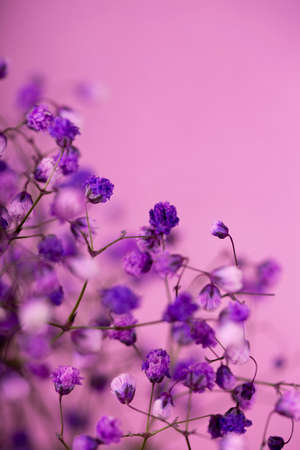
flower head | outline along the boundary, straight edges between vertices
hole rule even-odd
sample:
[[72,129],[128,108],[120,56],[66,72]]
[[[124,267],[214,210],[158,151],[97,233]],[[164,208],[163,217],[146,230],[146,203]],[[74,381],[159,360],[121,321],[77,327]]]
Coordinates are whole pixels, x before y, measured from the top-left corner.
[[136,389],[136,383],[135,379],[132,375],[124,373],[114,378],[111,383],[111,389],[118,399],[122,404],[127,404],[131,403],[134,397]]
[[[119,341],[128,346],[133,345],[136,341],[136,332],[134,327],[131,328],[118,330],[109,330],[108,335],[111,339],[115,339]],[[131,313],[126,313],[128,314],[123,314],[114,319],[114,326],[119,327],[127,327],[133,325],[137,323],[137,321]]]
[[156,271],[160,276],[164,278],[167,276],[173,276],[181,267],[184,261],[184,257],[182,255],[178,254],[170,254],[169,252],[165,251],[156,255],[154,261],[154,267]]
[[211,234],[221,239],[222,239],[226,238],[229,234],[229,229],[222,221],[218,221],[214,223],[211,230]]
[[150,224],[153,228],[157,234],[169,234],[172,228],[176,226],[179,222],[179,218],[177,216],[177,212],[175,207],[168,202],[160,202],[155,204],[154,208],[149,211],[150,220],[149,218]]
[[154,228],[145,226],[140,230],[142,230],[142,234],[147,239],[141,238],[137,239],[137,244],[139,248],[142,252],[148,251],[149,252],[157,252],[160,247],[161,242],[159,237],[156,233]]
[[108,201],[111,197],[113,193],[114,185],[107,178],[103,178],[92,175],[86,181],[84,185],[85,195],[89,202],[96,204],[97,203],[104,203]]
[[204,286],[199,295],[199,299],[200,305],[204,310],[209,311],[213,311],[218,308],[221,302],[221,295],[220,291],[217,286],[213,284],[209,284],[205,286]]
[[256,390],[254,384],[255,383],[249,382],[238,385],[234,390],[233,389],[232,396],[233,400],[237,403],[240,408],[244,410],[248,409],[251,407],[253,403]]
[[26,117],[27,123],[26,123],[29,128],[35,131],[46,131],[52,122],[54,118],[52,114],[45,105],[36,105],[27,113]]
[[51,376],[54,383],[55,389],[60,395],[67,395],[73,390],[76,385],[81,385],[82,376],[81,377],[78,369],[70,366],[59,366],[52,374]]
[[173,338],[178,344],[183,346],[191,344],[193,341],[191,334],[190,326],[186,323],[177,323],[172,326],[172,330],[171,330]]
[[212,437],[213,438],[223,437],[225,434],[233,432],[238,434],[242,434],[246,432],[246,427],[252,426],[252,422],[246,418],[242,411],[237,408],[232,408],[226,412],[225,415],[218,414],[216,415],[212,415],[210,419],[209,424],[208,430]]
[[[65,150],[59,162],[59,167],[64,175],[69,175],[74,173],[78,170],[79,166],[78,160],[79,160],[80,153],[79,153],[78,149],[73,146],[71,146],[66,149]],[[55,156],[54,160],[55,162],[59,159],[60,155],[60,153],[59,153]]]
[[267,443],[269,450],[280,450],[284,447],[285,443],[284,439],[282,437],[278,436],[270,436],[268,439]]
[[211,275],[214,282],[223,289],[228,292],[236,292],[242,288],[242,273],[240,269],[235,266],[225,266],[214,270]]
[[197,319],[192,321],[190,326],[191,328],[191,335],[194,340],[196,344],[200,344],[204,347],[202,348],[213,347],[217,345],[217,343],[214,329],[205,321],[201,319]]
[[101,291],[101,298],[102,304],[112,312],[116,314],[122,314],[127,313],[132,310],[137,308],[140,303],[140,299],[131,289],[126,286],[122,285],[117,285],[110,288]]
[[152,258],[148,252],[142,252],[137,249],[135,249],[128,253],[127,253],[123,259],[123,266],[126,273],[136,278],[140,278],[142,274],[149,272],[152,266]]
[[19,220],[23,218],[28,212],[30,209],[33,203],[31,195],[25,191],[22,191],[14,197],[14,199],[8,204],[7,208],[9,216],[15,219],[15,220]]
[[187,367],[185,377],[183,383],[184,385],[194,392],[201,393],[207,389],[211,390],[214,385],[216,377],[215,372],[209,364],[205,362],[199,362],[190,365]]
[[101,442],[106,445],[113,443],[119,443],[121,439],[122,434],[123,434],[120,428],[120,424],[118,420],[112,417],[107,416],[103,416],[98,422],[96,428],[97,436]]
[[93,354],[99,352],[101,348],[102,342],[102,331],[97,329],[78,329],[71,332],[71,339],[78,353],[85,355],[89,354]]
[[71,145],[76,136],[80,134],[79,128],[71,122],[71,121],[60,116],[56,116],[51,123],[48,129],[49,133],[52,137],[56,139],[57,144],[61,147],[67,147]]
[[194,303],[191,295],[187,292],[183,292],[177,296],[174,302],[168,305],[163,315],[163,320],[170,322],[181,321],[185,321],[190,318],[193,314],[199,307]]
[[40,242],[38,246],[39,254],[45,258],[46,259],[52,262],[59,262],[63,259],[64,253],[64,251],[63,246],[61,241],[57,236],[53,234],[54,235],[48,235],[43,238]]
[[236,301],[234,302],[230,302],[228,305],[227,311],[228,315],[228,319],[234,322],[239,322],[237,323],[243,322],[247,320],[250,314],[250,310],[246,303],[240,303]]
[[71,220],[76,218],[82,214],[85,206],[83,193],[78,189],[70,187],[64,187],[58,191],[51,206],[51,213],[55,216],[62,221]]
[[95,450],[97,449],[99,444],[97,440],[87,435],[78,435],[74,438],[72,446],[72,450]]
[[173,399],[170,393],[166,392],[163,392],[160,396],[160,397],[155,400],[153,404],[152,414],[155,416],[165,420],[167,420],[171,415],[174,403],[173,404]]
[[165,350],[161,349],[156,349],[150,351],[147,355],[142,365],[142,369],[145,373],[149,380],[153,383],[158,383],[162,382],[165,376],[170,377],[169,372],[170,358],[168,354]]
[[216,384],[221,388],[225,390],[231,390],[234,386],[236,382],[236,378],[235,377],[228,366],[222,364],[218,369],[216,373]]
[[293,389],[283,393],[277,402],[275,406],[275,408],[276,412],[282,415],[296,420],[300,420],[300,392],[299,392],[294,389]]

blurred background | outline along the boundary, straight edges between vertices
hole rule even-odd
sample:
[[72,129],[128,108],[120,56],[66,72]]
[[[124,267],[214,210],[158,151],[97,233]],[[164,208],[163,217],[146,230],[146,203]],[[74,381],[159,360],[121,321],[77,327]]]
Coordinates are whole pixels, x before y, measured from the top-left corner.
[[[254,331],[252,350],[260,365],[258,378],[299,382],[300,373],[298,267],[300,245],[298,234],[299,219],[300,63],[300,5],[298,0],[184,0],[75,0],[55,0],[51,2],[2,0],[0,4],[0,54],[10,60],[10,75],[0,86],[0,112],[15,122],[15,90],[29,77],[36,73],[45,75],[48,96],[68,105],[75,105],[83,115],[82,134],[78,141],[84,163],[115,183],[115,195],[106,213],[98,213],[99,230],[105,235],[117,236],[121,229],[134,230],[146,223],[148,211],[155,202],[168,200],[177,207],[180,223],[178,250],[189,257],[193,266],[204,267],[229,244],[210,237],[211,223],[218,218],[225,221],[235,239],[238,254],[247,256],[255,262],[273,256],[283,267],[283,275],[274,298],[255,304],[254,308],[258,324]],[[263,389],[250,416],[257,424],[248,431],[249,449],[257,449],[261,438],[265,418],[275,397],[270,388],[265,396]],[[157,286],[147,297],[140,316],[156,318],[161,306]],[[273,422],[273,431],[288,436],[290,424],[285,418],[279,418]],[[274,374],[271,361],[281,354],[286,358],[285,368]],[[191,438],[193,448],[214,449],[216,444]],[[296,425],[294,438],[288,448],[299,449],[300,431]],[[169,442],[167,449],[182,449],[181,442]],[[160,339],[147,329],[148,339]],[[92,92],[86,92],[83,86],[93,86]]]

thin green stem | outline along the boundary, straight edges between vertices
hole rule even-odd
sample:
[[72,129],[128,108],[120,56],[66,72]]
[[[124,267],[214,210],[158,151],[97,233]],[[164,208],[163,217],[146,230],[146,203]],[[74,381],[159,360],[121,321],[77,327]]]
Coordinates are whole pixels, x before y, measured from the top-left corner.
[[138,236],[140,235],[133,236],[129,236],[123,235],[113,241],[109,243],[100,249],[95,251],[93,251],[93,256],[97,256],[102,253],[108,248],[118,242],[124,239],[134,239],[141,238],[145,239],[145,236]]
[[146,436],[144,438],[142,445],[141,450],[144,450],[145,447],[148,439],[150,438],[146,435],[148,435],[150,426],[150,420],[152,404],[155,387],[155,383],[152,383],[148,410],[147,416],[146,429],[146,433],[145,431]]
[[232,236],[229,233],[228,237],[229,236],[231,243],[233,251],[234,259],[236,267],[237,265],[238,267],[238,262],[234,243]]
[[264,429],[263,434],[262,441],[260,446],[260,450],[263,450],[266,444],[266,438],[267,432],[271,418],[274,412],[274,410],[273,410],[268,414]]
[[76,303],[68,317],[67,322],[68,323],[73,323],[77,310],[78,309],[83,297],[87,287],[88,281],[89,280],[85,280]]
[[60,425],[61,423],[60,433],[57,435],[59,440],[63,445],[66,448],[64,449],[70,450],[69,447],[64,440],[64,422],[63,418],[62,401],[62,396],[60,393],[59,397],[59,401],[60,419]]
[[86,218],[88,227],[90,243],[90,247],[93,252],[94,250],[93,239],[92,234],[92,230],[90,224],[90,222],[88,212],[88,208],[86,203]]

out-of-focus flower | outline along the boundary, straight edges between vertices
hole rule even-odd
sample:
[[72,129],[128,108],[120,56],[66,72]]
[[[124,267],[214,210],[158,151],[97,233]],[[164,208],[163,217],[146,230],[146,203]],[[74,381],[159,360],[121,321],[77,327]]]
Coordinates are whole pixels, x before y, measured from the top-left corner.
[[0,157],[2,157],[3,156],[7,146],[7,139],[5,135],[6,134],[0,133]]
[[149,272],[152,266],[152,258],[148,252],[142,252],[137,249],[135,249],[125,255],[123,259],[123,267],[126,273],[137,278],[139,278],[145,273]]
[[19,401],[24,400],[30,392],[30,388],[28,383],[24,377],[20,376],[17,372],[9,371],[1,378],[0,385],[0,391],[2,397],[9,401]]
[[51,376],[54,383],[55,389],[60,395],[67,395],[73,390],[76,385],[81,385],[82,376],[81,377],[78,369],[70,366],[59,366],[52,374]]
[[141,235],[146,237],[145,238],[140,238],[137,240],[137,244],[139,248],[142,252],[156,252],[159,250],[161,242],[159,237],[155,231],[155,228],[145,226],[141,228],[142,232]]
[[153,228],[157,234],[169,234],[172,228],[179,224],[179,219],[177,216],[177,212],[175,207],[168,202],[160,202],[155,204],[154,208],[149,211],[149,220],[150,224]]
[[220,291],[216,285],[212,284],[207,284],[201,291],[199,295],[199,299],[200,305],[204,310],[211,311],[217,309],[221,302],[221,295]]
[[215,383],[216,375],[212,367],[208,363],[204,362],[197,362],[199,363],[192,364],[187,367],[185,377],[183,383],[184,385],[194,392],[201,393],[207,389],[211,390]]
[[297,420],[300,420],[300,392],[295,390],[296,389],[292,389],[283,393],[277,402],[275,407],[275,411],[281,415]]
[[190,325],[191,329],[191,335],[196,344],[201,344],[204,348],[211,347],[215,347],[217,344],[215,333],[214,329],[205,321],[201,319],[196,319],[192,321]]
[[136,382],[134,377],[130,374],[124,373],[114,378],[111,383],[111,389],[118,399],[122,404],[127,404],[131,403],[134,397],[136,389]]
[[29,300],[21,306],[19,313],[19,317],[22,327],[24,331],[32,332],[36,332],[42,329],[50,318],[51,314],[51,310],[49,305],[44,298],[34,298]]
[[78,277],[83,280],[88,280],[96,278],[99,274],[99,270],[98,263],[97,259],[92,257],[83,255],[84,256],[78,255],[79,256],[69,257],[68,260],[68,266],[71,271]]
[[64,256],[64,251],[62,243],[60,239],[55,235],[47,235],[39,242],[38,246],[39,254],[47,260],[51,261],[52,262],[61,262]]
[[0,58],[0,79],[2,79],[6,78],[6,77],[8,73],[8,64],[6,60],[2,58]]
[[99,444],[97,440],[87,435],[78,435],[74,438],[72,446],[72,450],[95,450],[97,449]]
[[191,295],[187,292],[181,292],[176,298],[174,302],[168,305],[163,315],[163,320],[168,322],[181,321],[185,321],[189,319],[198,308],[198,305],[195,304]]
[[235,292],[239,291],[242,287],[242,272],[238,267],[234,266],[225,266],[220,268],[216,269],[211,273],[211,277],[214,283],[215,283],[227,292]]
[[55,196],[54,200],[52,204],[51,209],[52,215],[56,216],[60,221],[66,221],[74,219],[82,215],[85,207],[84,196],[82,192],[79,189],[68,187],[59,190]]
[[173,407],[173,400],[171,394],[166,392],[163,392],[160,396],[160,397],[155,400],[153,404],[152,414],[155,416],[165,420],[169,419],[172,413]]
[[249,361],[250,353],[250,349],[249,342],[245,340],[239,342],[238,343],[229,345],[226,349],[225,355],[228,360],[233,364],[242,365]]
[[55,163],[56,161],[60,158],[59,167],[64,175],[69,175],[74,173],[78,170],[79,166],[78,160],[80,156],[79,150],[76,147],[72,146],[65,150],[61,158],[60,157],[60,152],[54,158]]
[[101,443],[108,445],[112,443],[119,443],[123,434],[120,428],[120,422],[116,419],[112,417],[108,416],[103,416],[98,422],[96,428],[97,436]]
[[154,268],[155,270],[161,277],[172,276],[181,268],[184,261],[184,257],[182,255],[178,254],[170,254],[169,252],[165,251],[158,254],[156,254],[154,261]]
[[80,134],[79,128],[71,122],[71,121],[60,116],[56,116],[50,125],[48,129],[49,133],[52,137],[56,139],[57,144],[61,147],[67,147],[71,145],[76,136]]
[[174,324],[172,327],[172,335],[174,339],[179,345],[183,345],[183,346],[191,344],[193,341],[191,334],[190,326],[188,324],[184,323],[177,323],[179,324]]
[[84,355],[87,354],[91,354],[99,352],[101,348],[102,342],[102,331],[97,329],[79,329],[72,331],[71,336],[72,341],[76,348],[77,352]]
[[221,439],[219,443],[219,450],[246,450],[246,443],[244,437],[244,436],[236,434],[237,433],[229,433]]
[[19,90],[17,94],[17,104],[19,108],[26,111],[33,107],[34,105],[39,103],[42,97],[43,97],[45,84],[43,79],[39,76],[34,76],[31,80],[22,86]]
[[[136,332],[134,327],[131,328],[118,330],[109,330],[108,334],[110,338],[118,340],[124,344],[128,346],[133,345],[136,341]],[[117,327],[127,327],[133,325],[137,323],[137,321],[131,313],[126,313],[128,314],[123,314],[114,319],[113,325]]]
[[150,351],[147,355],[142,365],[142,369],[145,373],[151,383],[161,383],[166,375],[168,377],[170,376],[169,372],[170,358],[168,354],[165,350],[161,349],[156,349]]
[[229,320],[239,323],[243,322],[247,320],[250,314],[250,310],[247,304],[243,303],[243,304],[236,301],[237,302],[230,302],[227,307],[228,317]]
[[107,289],[103,289],[100,294],[101,294],[101,298],[102,304],[112,312],[116,314],[122,314],[127,313],[132,310],[137,308],[140,304],[140,297],[135,294],[131,289],[126,286],[122,285],[117,285]]

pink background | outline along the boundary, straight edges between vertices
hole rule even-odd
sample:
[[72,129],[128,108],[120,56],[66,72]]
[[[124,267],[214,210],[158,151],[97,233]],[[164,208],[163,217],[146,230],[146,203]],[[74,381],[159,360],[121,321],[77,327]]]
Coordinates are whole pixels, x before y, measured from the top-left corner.
[[[8,81],[0,85],[1,113],[9,108],[13,122],[14,91],[33,71],[46,74],[50,87],[50,96],[66,103],[75,104],[69,86],[76,80],[99,81],[109,89],[108,98],[97,106],[81,107],[85,119],[80,144],[84,162],[98,168],[98,173],[111,179],[116,186],[114,205],[122,204],[126,211],[122,225],[117,221],[109,230],[116,235],[121,228],[134,229],[145,223],[148,210],[158,200],[168,200],[176,205],[181,219],[181,235],[180,250],[191,257],[193,264],[203,268],[227,244],[209,236],[211,222],[220,217],[230,226],[239,252],[257,261],[273,255],[283,265],[284,273],[276,297],[257,309],[260,322],[268,321],[274,333],[271,337],[265,332],[257,331],[252,352],[260,362],[259,379],[271,378],[270,359],[279,352],[285,351],[289,359],[288,370],[273,376],[274,380],[298,381],[300,359],[299,344],[299,302],[297,286],[299,278],[299,219],[300,61],[300,6],[298,0],[197,0],[162,0],[76,1],[2,0],[0,7],[0,53],[11,60],[11,73]],[[250,448],[257,448],[262,435],[263,419],[270,407],[263,402],[273,398],[270,393],[260,398],[251,417],[261,419],[249,432]],[[288,434],[289,424],[285,418],[273,422],[273,431]],[[299,449],[300,433],[296,426],[294,441],[288,448]],[[144,310],[154,315],[150,303]],[[202,441],[192,440],[196,449]],[[203,441],[206,449],[215,447]]]

